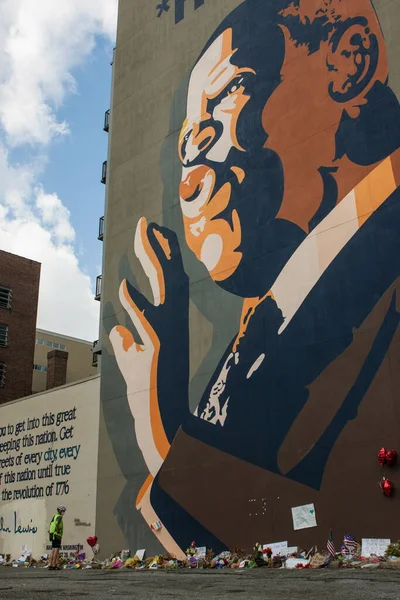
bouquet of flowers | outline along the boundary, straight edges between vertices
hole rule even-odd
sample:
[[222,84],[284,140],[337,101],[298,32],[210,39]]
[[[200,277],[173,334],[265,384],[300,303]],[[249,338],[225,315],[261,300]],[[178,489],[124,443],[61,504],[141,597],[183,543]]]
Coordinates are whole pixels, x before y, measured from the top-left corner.
[[186,551],[186,555],[189,557],[192,557],[196,555],[197,554],[197,550],[195,541],[192,541],[191,545],[190,546]]

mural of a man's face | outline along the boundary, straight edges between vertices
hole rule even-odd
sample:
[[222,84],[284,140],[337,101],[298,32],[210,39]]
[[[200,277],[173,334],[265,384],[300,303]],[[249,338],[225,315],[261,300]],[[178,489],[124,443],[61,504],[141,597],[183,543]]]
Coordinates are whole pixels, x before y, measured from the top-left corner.
[[[260,78],[248,47],[239,48],[234,40],[232,28],[228,27],[220,33],[204,52],[193,69],[190,79],[187,100],[187,112],[180,136],[179,151],[182,167],[182,178],[180,188],[180,198],[184,221],[186,239],[190,248],[204,264],[214,280],[222,285],[226,284],[244,261],[244,257],[264,252],[265,244],[259,243],[255,229],[260,233],[260,219],[274,217],[280,205],[282,190],[282,175],[279,158],[275,153],[263,148],[267,136],[261,125],[261,115],[267,97],[279,78],[279,71],[282,61],[276,61],[276,47],[268,69],[274,76]],[[249,247],[251,242],[255,246],[252,253]],[[253,217],[257,213],[258,227]]]
[[[237,209],[230,205],[233,193],[231,178],[235,178],[234,185],[240,187],[246,177],[246,172],[242,167],[243,161],[238,153],[245,152],[238,139],[238,130],[243,110],[250,99],[251,79],[257,75],[250,67],[240,67],[236,64],[231,29],[227,29],[215,40],[201,58],[193,70],[188,91],[187,116],[181,132],[180,153],[183,166],[180,190],[181,205],[184,217],[187,239],[191,248],[216,280],[225,279],[236,269],[241,259],[241,224]],[[223,180],[219,181],[220,165],[226,165]],[[229,216],[229,220],[221,215],[225,210]],[[231,152],[235,158],[228,161]]]

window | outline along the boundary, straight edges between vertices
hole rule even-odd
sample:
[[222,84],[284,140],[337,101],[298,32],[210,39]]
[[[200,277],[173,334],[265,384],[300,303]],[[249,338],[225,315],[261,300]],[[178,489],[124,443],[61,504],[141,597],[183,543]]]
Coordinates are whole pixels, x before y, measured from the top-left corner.
[[37,338],[36,340],[36,344],[39,345],[45,345],[50,348],[58,349],[62,350],[66,350],[66,346],[63,344],[58,343],[50,341],[46,341],[42,339]]
[[109,131],[110,115],[110,109],[108,109],[105,113],[104,122],[104,124],[103,128],[105,132],[107,132]]
[[34,364],[34,370],[36,371],[47,372],[47,366],[45,366]]
[[104,235],[104,216],[102,216],[99,221],[99,229],[98,240],[103,241]]
[[102,354],[101,348],[99,344],[99,340],[95,340],[97,341],[93,342],[92,349],[93,356],[92,357],[92,365],[93,367],[97,367],[98,365],[98,356]]
[[101,297],[102,285],[102,275],[99,275],[96,280],[96,291],[95,300],[100,301]]
[[8,333],[8,326],[6,325],[0,325],[0,346],[3,347],[7,347]]
[[6,367],[5,363],[0,363],[0,387],[4,387],[5,383],[6,373]]
[[10,309],[11,307],[12,296],[12,292],[9,288],[2,286],[0,286],[0,307],[3,308]]
[[107,161],[104,161],[102,167],[102,174],[101,183],[106,184],[107,172]]

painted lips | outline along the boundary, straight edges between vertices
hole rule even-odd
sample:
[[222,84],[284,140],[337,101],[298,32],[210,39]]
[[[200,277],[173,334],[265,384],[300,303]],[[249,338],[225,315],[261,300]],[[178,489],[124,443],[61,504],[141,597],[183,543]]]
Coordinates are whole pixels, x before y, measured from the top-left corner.
[[215,185],[216,176],[214,171],[208,167],[204,166],[200,166],[182,173],[185,177],[181,182],[179,189],[182,211],[186,218],[197,218],[201,213],[203,208],[209,201],[212,195]]
[[206,176],[208,172],[212,172],[210,168],[205,166],[200,166],[189,172],[185,179],[181,182],[179,192],[180,190],[180,196],[183,201],[190,202],[194,201],[200,194],[204,187]]

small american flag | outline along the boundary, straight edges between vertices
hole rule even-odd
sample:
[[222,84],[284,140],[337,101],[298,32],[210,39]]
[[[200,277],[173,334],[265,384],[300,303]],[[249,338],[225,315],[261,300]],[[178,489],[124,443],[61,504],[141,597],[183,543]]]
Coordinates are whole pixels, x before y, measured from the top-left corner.
[[329,553],[332,557],[335,557],[336,553],[336,551],[332,536],[332,530],[330,530],[327,543],[327,549]]
[[348,549],[349,553],[354,554],[357,547],[357,542],[354,536],[350,535],[345,535],[343,541],[344,546]]
[[341,548],[341,552],[342,556],[346,557],[350,557],[350,552],[348,548],[344,545],[342,545]]

